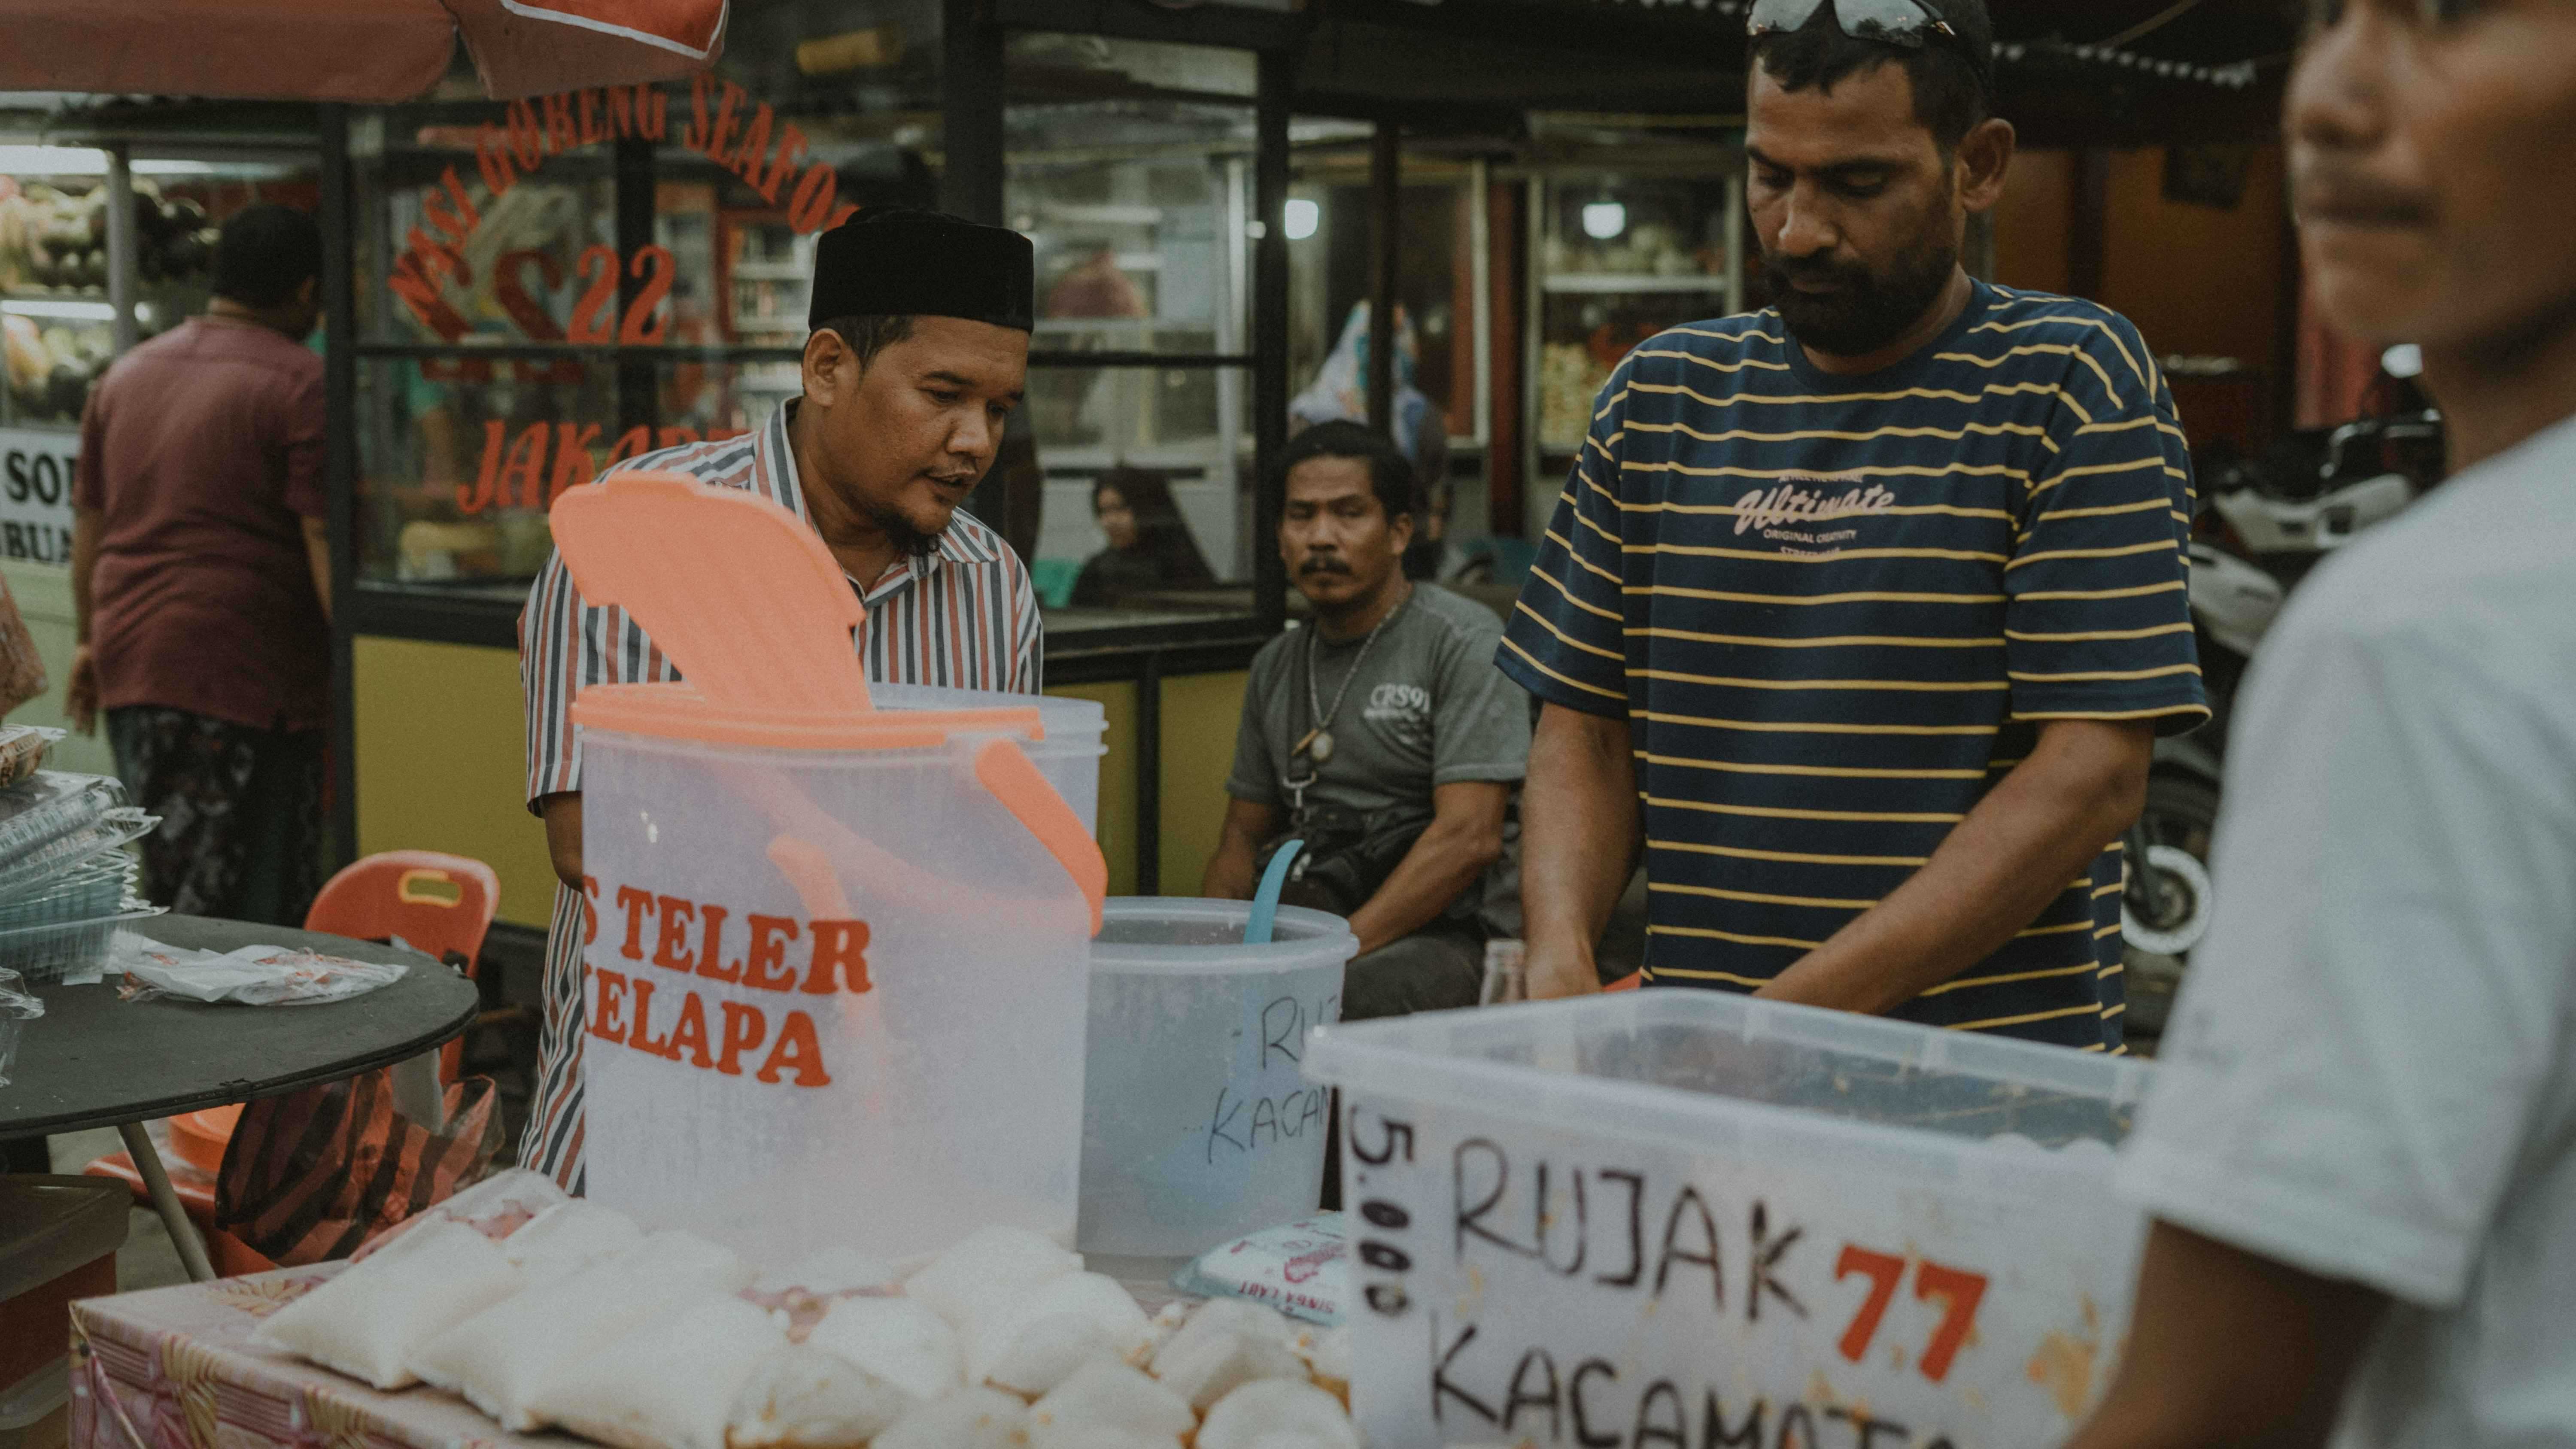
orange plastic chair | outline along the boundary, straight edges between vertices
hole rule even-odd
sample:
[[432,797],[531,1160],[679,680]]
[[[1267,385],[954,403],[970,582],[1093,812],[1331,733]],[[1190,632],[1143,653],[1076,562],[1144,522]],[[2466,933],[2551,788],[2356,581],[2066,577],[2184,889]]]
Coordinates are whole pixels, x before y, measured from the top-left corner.
[[[470,978],[498,908],[498,875],[486,864],[469,858],[427,851],[393,851],[366,857],[337,872],[325,885],[307,913],[305,929],[361,939],[401,938],[408,946],[441,959],[452,952],[464,957]],[[236,1105],[189,1113],[171,1121],[172,1185],[189,1215],[212,1244],[213,1181],[241,1108]],[[129,1154],[119,1151],[89,1163],[83,1173],[127,1182],[139,1203],[149,1207],[148,1191]],[[452,1083],[460,1073],[462,1040],[441,1049],[441,1077]],[[243,1255],[251,1250],[232,1244]]]
[[[488,865],[470,858],[429,851],[391,851],[368,856],[335,873],[318,894],[303,924],[309,930],[368,940],[398,937],[406,944],[435,958],[454,953],[466,960],[469,978],[477,971],[480,950],[498,909],[498,875]],[[451,1083],[459,1074],[462,1040],[441,1049],[441,1077]]]

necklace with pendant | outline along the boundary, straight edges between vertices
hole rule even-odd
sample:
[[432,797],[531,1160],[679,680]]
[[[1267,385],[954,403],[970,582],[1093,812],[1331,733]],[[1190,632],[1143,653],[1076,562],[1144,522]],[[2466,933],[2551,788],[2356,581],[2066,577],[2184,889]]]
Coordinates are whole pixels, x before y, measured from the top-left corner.
[[1339,687],[1328,710],[1321,707],[1315,669],[1320,643],[1320,627],[1315,628],[1309,637],[1304,664],[1310,717],[1317,722],[1292,749],[1292,756],[1305,756],[1315,767],[1330,762],[1336,745],[1330,728],[1380,633],[1410,604],[1411,587],[1408,582],[1406,596],[1371,629]]

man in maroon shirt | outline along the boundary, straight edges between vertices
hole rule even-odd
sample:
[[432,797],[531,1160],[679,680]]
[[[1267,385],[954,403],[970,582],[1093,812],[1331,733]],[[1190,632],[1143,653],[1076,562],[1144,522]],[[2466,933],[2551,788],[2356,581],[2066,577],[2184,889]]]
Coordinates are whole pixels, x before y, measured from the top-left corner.
[[74,498],[73,591],[80,638],[68,691],[73,721],[88,732],[103,708],[119,773],[136,802],[164,822],[143,844],[144,885],[152,900],[180,911],[297,926],[320,884],[324,726],[329,722],[329,573],[324,516],[325,409],[322,360],[301,344],[316,323],[322,237],[309,214],[266,204],[235,214],[220,233],[208,312],[131,351],[94,387],[84,416]]

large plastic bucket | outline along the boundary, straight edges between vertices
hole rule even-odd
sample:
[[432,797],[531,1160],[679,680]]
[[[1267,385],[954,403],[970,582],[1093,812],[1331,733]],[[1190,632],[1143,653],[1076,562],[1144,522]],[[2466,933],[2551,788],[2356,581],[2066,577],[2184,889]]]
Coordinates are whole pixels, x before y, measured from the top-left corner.
[[[654,1225],[691,1228],[762,1262],[790,1262],[818,1244],[842,1243],[897,1261],[933,1252],[983,1225],[1014,1224],[1071,1243],[1075,1225],[1091,904],[1062,861],[979,775],[998,739],[1026,755],[1089,827],[1096,811],[1099,708],[1076,701],[1040,705],[1046,740],[950,722],[946,740],[910,747],[778,749],[584,727],[585,862],[595,881],[595,934],[586,942],[588,1194]],[[1032,705],[1029,697],[878,689],[884,710]]]
[[1092,833],[1097,833],[1099,761],[1104,754],[1105,708],[1097,701],[1049,696],[1030,696],[928,686],[871,684],[869,695],[878,710],[957,710],[1036,706],[1043,724],[1044,740],[1023,742],[1022,749]]
[[1303,1080],[1306,1032],[1338,1020],[1344,970],[1358,943],[1338,916],[1291,907],[1278,910],[1273,943],[1250,947],[1241,943],[1251,906],[1243,901],[1112,897],[1091,950],[1079,1245],[1084,1252],[1134,1258],[1178,1258],[1312,1212],[1319,1198],[1329,1108],[1325,1091]]

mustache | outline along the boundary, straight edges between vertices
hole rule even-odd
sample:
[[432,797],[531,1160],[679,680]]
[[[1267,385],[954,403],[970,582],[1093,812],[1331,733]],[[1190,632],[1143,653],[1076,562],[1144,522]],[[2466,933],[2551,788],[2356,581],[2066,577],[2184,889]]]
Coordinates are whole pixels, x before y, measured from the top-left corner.
[[1762,258],[1764,268],[1785,282],[1803,281],[1835,283],[1849,289],[1867,289],[1872,279],[1866,267],[1840,262],[1827,255],[1795,256],[1765,252]]
[[2301,220],[2325,220],[2387,225],[2423,225],[2433,220],[2434,208],[2428,196],[2384,181],[2336,163],[2308,160],[2293,165],[2294,208]]
[[1353,572],[1351,565],[1337,556],[1324,555],[1311,557],[1299,566],[1298,572],[1299,576],[1319,574],[1349,574]]

